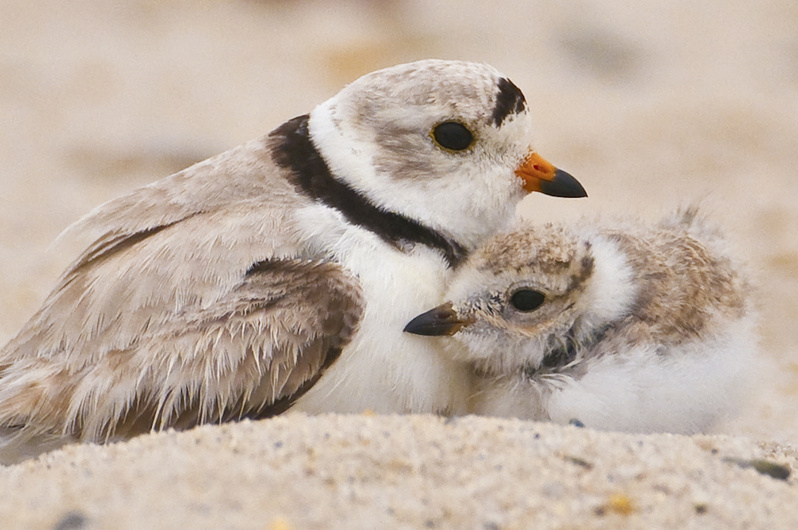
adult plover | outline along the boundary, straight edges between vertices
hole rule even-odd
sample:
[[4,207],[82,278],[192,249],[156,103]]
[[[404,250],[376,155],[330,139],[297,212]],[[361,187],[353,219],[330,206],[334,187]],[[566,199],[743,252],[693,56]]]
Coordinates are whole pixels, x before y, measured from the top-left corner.
[[40,309],[0,353],[0,428],[7,461],[28,448],[32,452],[70,440],[103,441],[154,429],[277,414],[290,406],[305,411],[451,412],[462,407],[464,368],[442,356],[430,342],[402,333],[405,322],[425,308],[441,302],[450,268],[510,218],[517,203],[531,190],[568,198],[586,195],[576,179],[548,163],[533,150],[528,106],[519,88],[488,65],[430,60],[383,69],[360,78],[308,114],[290,120],[268,134],[96,208],[70,230],[99,235],[65,272]]
[[642,432],[662,431],[688,433],[706,431],[717,419],[734,412],[754,361],[754,312],[747,297],[749,287],[726,250],[721,236],[696,217],[696,209],[690,207],[652,226],[627,221],[602,224],[528,226],[493,238],[473,254],[455,273],[444,303],[410,321],[405,331],[421,335],[452,335],[448,347],[451,357],[468,361],[474,369],[476,385],[471,404],[473,413],[565,422],[573,420],[600,429]]

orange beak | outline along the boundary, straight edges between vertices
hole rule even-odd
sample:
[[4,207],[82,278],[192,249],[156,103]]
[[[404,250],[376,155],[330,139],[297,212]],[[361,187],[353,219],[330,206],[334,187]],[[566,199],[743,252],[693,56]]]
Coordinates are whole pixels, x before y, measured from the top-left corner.
[[587,193],[579,182],[572,176],[566,172],[558,169],[533,151],[520,166],[515,170],[515,174],[523,180],[523,187],[528,192],[540,192],[547,195],[558,197],[572,198],[587,197]]

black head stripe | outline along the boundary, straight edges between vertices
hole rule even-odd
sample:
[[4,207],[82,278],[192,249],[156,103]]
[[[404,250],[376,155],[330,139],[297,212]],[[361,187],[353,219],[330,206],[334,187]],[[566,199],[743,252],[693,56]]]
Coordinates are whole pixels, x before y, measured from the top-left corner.
[[374,205],[366,198],[343,182],[334,178],[327,164],[312,142],[308,130],[309,115],[303,115],[284,123],[270,134],[274,162],[281,167],[291,170],[298,191],[319,201],[328,206],[341,212],[349,222],[362,227],[374,233],[395,247],[402,248],[409,242],[423,244],[441,251],[451,267],[455,266],[465,257],[466,251],[462,246],[439,233],[411,219],[396,213],[384,210]]
[[494,125],[499,127],[510,114],[516,114],[520,113],[524,110],[526,105],[524,96],[520,89],[507,78],[500,78],[498,82],[498,92],[495,106],[493,112],[492,117]]

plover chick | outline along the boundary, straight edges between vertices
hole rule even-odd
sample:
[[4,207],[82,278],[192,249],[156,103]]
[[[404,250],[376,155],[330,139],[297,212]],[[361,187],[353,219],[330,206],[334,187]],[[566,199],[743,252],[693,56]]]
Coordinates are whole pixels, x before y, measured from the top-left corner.
[[533,150],[528,106],[519,88],[491,67],[475,63],[429,60],[389,68],[362,77],[310,113],[288,121],[269,134],[100,206],[71,230],[100,234],[65,272],[40,309],[0,353],[0,459],[9,460],[72,440],[100,442],[157,429],[272,415],[291,407],[306,411],[448,412],[461,408],[463,369],[428,342],[401,332],[406,322],[426,307],[440,303],[450,268],[512,216],[516,204],[531,190],[561,196],[584,196],[584,190],[574,178],[550,165]]
[[718,420],[736,412],[755,357],[754,313],[748,299],[748,286],[726,249],[721,236],[696,217],[696,209],[686,209],[653,226],[629,221],[601,224],[527,226],[491,239],[458,268],[446,295],[447,302],[419,316],[407,324],[406,331],[421,335],[451,335],[447,346],[453,358],[467,360],[474,369],[476,383],[471,412],[565,423],[574,420],[598,429],[643,432],[696,433],[706,431]]

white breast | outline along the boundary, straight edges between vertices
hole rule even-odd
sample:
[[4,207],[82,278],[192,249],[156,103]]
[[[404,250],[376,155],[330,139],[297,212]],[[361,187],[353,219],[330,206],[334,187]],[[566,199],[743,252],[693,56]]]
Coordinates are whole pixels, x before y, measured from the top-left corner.
[[449,269],[438,251],[417,244],[410,252],[403,252],[388,245],[373,233],[345,222],[338,212],[315,204],[296,213],[301,225],[310,232],[306,237],[312,251],[327,253],[360,279],[367,304],[360,326],[352,341],[344,349],[339,358],[310,390],[295,403],[293,410],[314,413],[333,412],[358,413],[368,409],[381,413],[463,412],[467,394],[468,372],[464,364],[454,362],[443,355],[440,341],[404,333],[403,328],[414,316],[442,302]]

